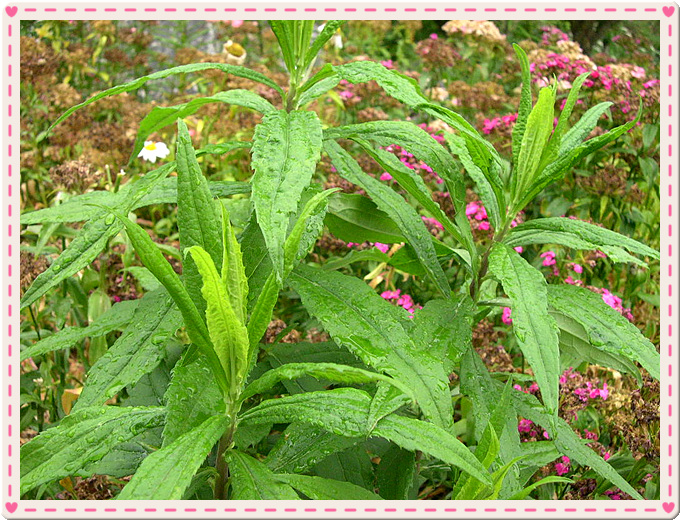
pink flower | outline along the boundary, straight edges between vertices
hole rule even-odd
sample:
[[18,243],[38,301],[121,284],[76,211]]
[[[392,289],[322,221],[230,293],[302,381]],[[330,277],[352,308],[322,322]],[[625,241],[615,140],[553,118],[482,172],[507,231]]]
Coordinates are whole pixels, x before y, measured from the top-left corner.
[[558,463],[555,464],[556,475],[561,476],[569,472],[570,469],[568,464]]
[[478,211],[479,207],[477,203],[475,202],[470,202],[466,207],[466,216],[470,217],[471,216],[473,215]]
[[389,245],[381,243],[374,243],[373,245],[382,252],[386,254],[389,250]]
[[572,268],[574,271],[575,272],[579,274],[582,274],[583,270],[582,266],[579,264],[574,263],[573,265],[572,263]]
[[543,266],[551,266],[556,264],[555,257],[555,253],[552,251],[546,251],[539,256],[544,259],[543,264]]
[[507,307],[503,307],[502,317],[502,321],[507,325],[508,325],[512,324],[511,311],[512,313],[511,308]]
[[490,225],[488,221],[482,221],[481,223],[480,221],[479,228],[481,230],[486,231],[490,229]]
[[605,289],[605,291],[602,296],[603,301],[608,305],[614,309],[616,309],[617,305],[617,301],[616,296],[612,294],[612,293]]
[[502,120],[498,117],[495,118],[490,120],[491,119],[485,119],[483,125],[483,129],[482,129],[485,134],[490,134],[492,130],[499,126]]
[[607,461],[611,456],[612,455],[608,452],[605,452],[603,456],[604,460]]
[[389,173],[385,172],[381,174],[380,179],[382,181],[391,181],[393,178]]
[[518,431],[521,432],[529,432],[531,429],[532,421],[527,419],[521,419],[518,424]]
[[242,20],[232,20],[231,23],[232,27],[237,28],[243,25],[244,21]]
[[569,464],[571,461],[568,457],[564,456],[563,458],[562,456],[562,462],[558,462],[555,466],[555,471],[559,476],[564,475],[564,474],[569,472],[570,468],[569,469]]
[[646,73],[645,69],[641,67],[637,66],[635,66],[631,74],[634,77],[640,79],[645,77]]
[[422,220],[426,223],[431,225],[438,229],[443,231],[444,229],[443,225],[438,221],[434,218],[428,218],[430,217],[421,216]]
[[514,247],[514,250],[519,253],[523,253],[523,247],[521,246],[516,246],[518,247]]
[[607,385],[607,383],[605,382],[602,389],[599,391],[599,395],[601,399],[605,400],[607,399],[609,395],[609,391]]
[[438,38],[438,35],[436,33],[432,33],[431,35],[430,33],[430,39],[435,40],[439,39]]
[[383,66],[389,69],[393,69],[394,67],[393,60],[389,59],[391,60],[384,60],[380,62]]
[[397,290],[393,291],[384,291],[380,296],[386,300],[397,299],[399,298],[401,292],[400,290]]

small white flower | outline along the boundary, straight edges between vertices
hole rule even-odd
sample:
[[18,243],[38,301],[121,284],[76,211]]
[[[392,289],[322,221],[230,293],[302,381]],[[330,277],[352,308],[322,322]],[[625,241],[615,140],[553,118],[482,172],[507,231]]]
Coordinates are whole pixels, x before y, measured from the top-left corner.
[[342,37],[338,32],[331,37],[331,40],[333,44],[336,49],[341,49],[343,48],[343,44]]
[[143,147],[138,156],[155,164],[157,157],[162,159],[168,156],[170,152],[168,148],[164,143],[160,142],[146,141]]

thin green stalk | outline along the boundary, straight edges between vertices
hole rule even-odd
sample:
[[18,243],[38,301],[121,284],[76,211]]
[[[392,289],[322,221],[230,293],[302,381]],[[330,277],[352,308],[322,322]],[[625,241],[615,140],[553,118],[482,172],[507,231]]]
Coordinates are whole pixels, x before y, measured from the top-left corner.
[[228,480],[228,465],[225,458],[226,451],[231,447],[234,430],[234,425],[233,421],[227,432],[221,437],[218,445],[216,466],[217,476],[215,483],[214,496],[216,500],[224,500],[226,497],[226,484]]
[[42,340],[41,339],[40,328],[38,324],[37,320],[32,309],[32,306],[29,306],[28,308],[34,325],[38,341]]
[[233,446],[233,438],[236,428],[237,420],[237,416],[241,406],[240,401],[240,391],[234,401],[227,403],[228,416],[230,417],[230,423],[228,429],[220,439],[218,446],[216,463],[217,477],[215,483],[214,494],[215,500],[224,500],[226,497],[226,492],[229,475],[229,471],[228,464],[225,456],[227,452]]

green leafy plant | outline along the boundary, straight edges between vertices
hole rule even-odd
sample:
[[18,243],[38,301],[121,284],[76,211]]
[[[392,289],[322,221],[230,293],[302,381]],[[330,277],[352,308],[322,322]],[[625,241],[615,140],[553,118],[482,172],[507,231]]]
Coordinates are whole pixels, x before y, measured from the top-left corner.
[[[562,218],[540,218],[512,227],[513,220],[546,186],[560,180],[570,168],[632,128],[637,119],[586,141],[598,118],[586,116],[569,128],[569,119],[586,74],[576,80],[554,130],[555,86],[542,89],[533,105],[527,56],[516,47],[524,79],[511,166],[459,115],[426,99],[414,80],[371,61],[325,66],[312,76],[317,54],[343,22],[330,21],[312,43],[313,21],[271,21],[290,77],[286,92],[264,75],[240,66],[203,63],[171,68],[104,91],[64,113],[53,126],[98,99],[136,89],[154,79],[211,69],[256,81],[281,93],[281,110],[250,90],[225,91],[173,107],[154,107],[141,123],[132,156],[136,155],[151,132],[178,122],[175,160],[112,192],[96,192],[71,198],[61,205],[21,215],[24,225],[87,221],[65,250],[22,296],[21,308],[28,307],[88,265],[123,231],[144,266],[158,282],[142,299],[99,308],[89,327],[64,329],[22,350],[22,360],[68,347],[83,338],[124,331],[107,351],[98,348],[82,392],[69,416],[21,448],[21,493],[29,496],[42,486],[71,475],[133,475],[118,499],[179,499],[205,496],[206,488],[215,499],[401,499],[410,498],[423,457],[441,461],[451,476],[451,499],[523,499],[539,485],[571,482],[558,476],[528,483],[535,470],[565,454],[638,499],[640,495],[613,467],[584,444],[558,413],[561,351],[580,349],[589,361],[640,375],[636,362],[658,380],[659,354],[634,326],[585,288],[551,285],[513,247],[547,243],[606,252],[612,260],[647,265],[633,254],[658,260],[658,251],[594,224]],[[303,262],[326,225],[348,239],[406,243],[401,260],[420,272],[438,294],[412,318],[377,295],[363,280]],[[450,125],[445,148],[412,122],[382,121],[328,128],[305,106],[343,81],[354,83],[374,81],[389,95],[414,110]],[[471,346],[473,326],[497,306],[511,306],[514,335],[540,389],[540,398],[514,390],[511,376],[505,383],[491,376]],[[252,142],[222,143],[195,150],[183,119],[206,103],[229,103],[262,112]],[[306,311],[323,325],[333,341],[262,348],[261,342],[283,288],[295,291]],[[182,272],[178,274],[146,231],[128,217],[136,209],[156,203],[176,203]],[[337,479],[305,474],[319,461],[333,454],[364,463],[368,444],[382,454],[376,473],[379,495],[370,479]],[[196,158],[208,154],[223,154],[250,147],[253,172],[250,182],[208,182]],[[422,179],[381,147],[397,144],[431,166],[444,180],[456,211],[450,219],[435,201]],[[465,212],[466,176],[473,180],[495,232],[488,244],[476,245]],[[324,191],[311,182],[322,153],[327,154],[340,176],[363,189],[368,197]],[[222,199],[249,193],[254,213],[238,237]],[[408,198],[364,172],[353,155],[355,145],[388,171]],[[474,427],[468,446],[459,440],[460,424],[454,420],[454,401],[462,395],[471,402]],[[522,445],[517,435],[518,416],[530,419],[548,432],[549,440]],[[248,449],[266,437],[274,425],[289,425],[264,458]],[[440,222],[455,249],[431,238],[417,207]],[[455,260],[465,280],[453,286],[441,260]],[[460,377],[459,396],[452,396],[449,377],[453,372]],[[169,352],[179,342],[182,354],[172,365]],[[121,406],[104,405],[117,395]]]

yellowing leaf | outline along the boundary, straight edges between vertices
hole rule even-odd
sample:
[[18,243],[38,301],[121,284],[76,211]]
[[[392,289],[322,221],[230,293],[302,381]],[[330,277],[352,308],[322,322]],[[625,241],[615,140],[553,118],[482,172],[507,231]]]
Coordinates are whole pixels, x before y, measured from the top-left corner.
[[227,290],[209,254],[199,246],[195,246],[188,249],[203,280],[202,293],[207,305],[206,317],[210,339],[226,375],[230,394],[233,399],[242,383],[247,368],[248,350],[248,335],[246,327],[237,317],[231,304]]
[[243,262],[240,244],[237,240],[229,219],[229,214],[222,203],[222,222],[223,260],[221,273],[221,277],[223,284],[226,288],[234,312],[241,323],[245,323],[247,315],[247,307],[248,283]]

